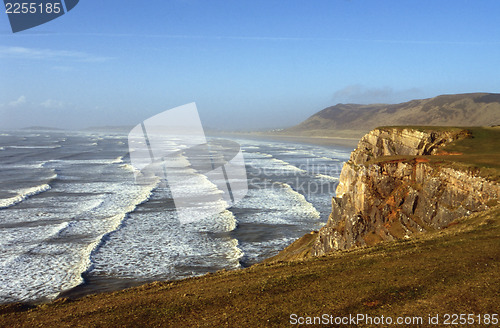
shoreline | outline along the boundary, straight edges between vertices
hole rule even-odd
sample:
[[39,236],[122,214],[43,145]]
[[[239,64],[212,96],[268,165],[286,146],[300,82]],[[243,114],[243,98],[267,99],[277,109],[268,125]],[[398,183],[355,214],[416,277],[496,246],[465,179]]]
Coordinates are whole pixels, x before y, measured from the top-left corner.
[[[141,281],[130,278],[101,277],[96,279],[85,277],[83,283],[67,290],[61,291],[57,297],[53,298],[44,297],[35,300],[4,302],[0,302],[0,316],[2,313],[3,308],[18,307],[35,307],[47,304],[56,303],[62,301],[78,301],[88,297],[118,293],[124,292],[128,290],[146,288],[150,285],[165,284],[178,284],[195,279],[201,279],[222,273],[228,273],[251,269],[252,267],[265,265],[268,261],[276,256],[275,255],[258,262],[250,265],[232,269],[224,269],[197,275],[175,279],[154,280],[154,279]],[[301,237],[296,238],[300,239]]]
[[309,144],[321,146],[338,147],[342,147],[348,149],[354,149],[357,145],[360,139],[361,138],[335,137],[328,137],[330,136],[320,137],[298,136],[288,135],[248,133],[232,133],[222,132],[220,133],[214,133],[212,134],[208,133],[207,135],[211,137],[227,137],[225,136],[233,137],[253,139],[263,140],[278,141],[283,141],[297,143]]

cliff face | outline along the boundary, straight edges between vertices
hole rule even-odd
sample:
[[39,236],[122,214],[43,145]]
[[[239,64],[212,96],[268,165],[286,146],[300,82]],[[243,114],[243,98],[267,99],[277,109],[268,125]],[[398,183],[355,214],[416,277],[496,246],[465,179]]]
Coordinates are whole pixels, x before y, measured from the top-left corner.
[[417,156],[439,154],[443,145],[458,139],[467,138],[470,134],[465,130],[431,131],[419,131],[414,129],[388,128],[380,128],[372,131],[363,137],[342,170],[337,189],[337,196],[332,199],[332,212],[326,225],[319,231],[312,247],[312,255],[319,256],[334,250],[348,249],[355,246],[373,245],[378,242],[398,238],[408,238],[415,233],[445,228],[454,220],[473,212],[485,210],[500,198],[500,187],[496,184],[470,173],[429,163],[427,158]]

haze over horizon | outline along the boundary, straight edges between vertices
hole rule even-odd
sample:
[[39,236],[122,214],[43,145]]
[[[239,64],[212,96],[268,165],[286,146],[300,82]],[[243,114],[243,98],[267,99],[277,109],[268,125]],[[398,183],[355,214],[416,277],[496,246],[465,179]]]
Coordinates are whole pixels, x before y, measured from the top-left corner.
[[58,19],[24,32],[12,34],[6,13],[0,14],[0,130],[37,125],[65,128],[112,125],[134,125],[159,112],[195,101],[205,127],[244,129],[278,128],[295,125],[322,109],[339,103],[394,103],[446,94],[481,92],[497,92],[500,73],[500,26],[496,23],[500,2],[491,0],[478,3],[467,1],[317,1],[313,4],[299,1],[228,1],[172,0],[141,7],[136,3],[118,3],[81,1],[75,9]]

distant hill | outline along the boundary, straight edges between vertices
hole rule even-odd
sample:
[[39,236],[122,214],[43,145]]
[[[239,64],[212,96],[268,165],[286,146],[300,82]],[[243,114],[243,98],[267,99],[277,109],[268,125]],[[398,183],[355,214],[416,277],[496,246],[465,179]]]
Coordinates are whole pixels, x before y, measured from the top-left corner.
[[64,129],[51,127],[41,126],[29,126],[31,127],[26,127],[21,129],[21,130],[25,130],[42,131],[64,131]]
[[351,104],[339,104],[324,109],[298,125],[283,131],[284,134],[290,134],[308,136],[337,136],[354,137],[365,133],[379,126],[398,125],[465,126],[487,126],[500,124],[500,94],[484,93],[469,93],[467,94],[443,95],[428,99],[414,100],[399,104],[373,104],[369,105]]
[[84,128],[83,131],[99,132],[118,133],[128,133],[132,130],[134,126],[130,125],[132,126],[96,126]]

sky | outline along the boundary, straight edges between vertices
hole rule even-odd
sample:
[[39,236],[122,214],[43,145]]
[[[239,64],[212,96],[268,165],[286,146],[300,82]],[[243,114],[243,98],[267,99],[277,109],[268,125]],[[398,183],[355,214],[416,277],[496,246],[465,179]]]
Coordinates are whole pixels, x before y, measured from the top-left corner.
[[297,124],[324,108],[339,103],[395,103],[447,94],[474,92],[500,92],[500,1],[428,0],[409,1],[333,0],[212,0],[100,1],[81,0],[73,10],[55,20],[23,32],[13,34],[3,7],[0,13],[0,130],[39,125],[71,129],[109,125],[135,125],[151,116],[174,107],[196,102],[204,128],[256,130],[287,127]]

